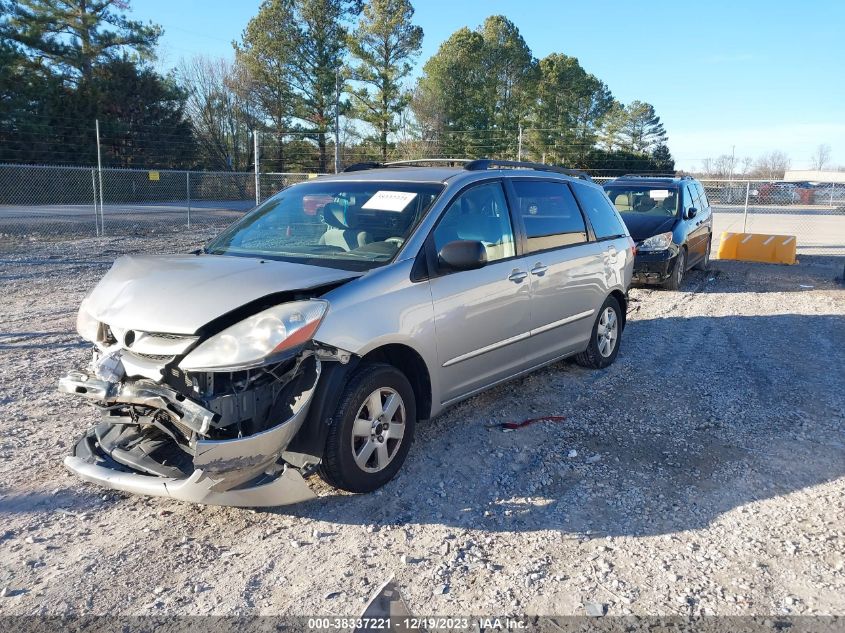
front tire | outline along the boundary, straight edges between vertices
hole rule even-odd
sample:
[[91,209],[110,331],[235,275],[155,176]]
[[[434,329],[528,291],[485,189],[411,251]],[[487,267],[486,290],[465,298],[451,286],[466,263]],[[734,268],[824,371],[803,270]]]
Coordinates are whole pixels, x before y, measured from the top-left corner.
[[353,374],[341,394],[329,431],[324,455],[318,472],[323,480],[335,487],[351,492],[361,493],[370,492],[382,486],[395,476],[404,462],[413,440],[417,413],[413,389],[404,374],[391,365],[380,363],[363,363]]
[[620,305],[616,298],[609,295],[600,309],[592,330],[589,345],[585,351],[576,355],[575,360],[579,365],[593,369],[602,369],[613,363],[618,354],[622,331],[622,317]]

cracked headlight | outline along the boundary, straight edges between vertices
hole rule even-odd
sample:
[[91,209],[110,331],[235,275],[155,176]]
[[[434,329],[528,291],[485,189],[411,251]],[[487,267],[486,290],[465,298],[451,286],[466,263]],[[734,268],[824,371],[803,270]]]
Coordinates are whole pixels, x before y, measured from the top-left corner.
[[659,234],[648,238],[641,243],[637,248],[638,251],[658,251],[667,250],[672,245],[673,235],[670,231],[665,233]]
[[81,337],[88,341],[96,343],[98,336],[100,324],[98,320],[89,313],[87,309],[87,301],[83,301],[78,311],[76,323],[76,328]]
[[203,342],[178,364],[181,369],[189,371],[211,371],[244,369],[260,365],[272,360],[273,357],[307,342],[312,338],[327,310],[328,302],[319,300],[286,303],[263,311],[233,325]]

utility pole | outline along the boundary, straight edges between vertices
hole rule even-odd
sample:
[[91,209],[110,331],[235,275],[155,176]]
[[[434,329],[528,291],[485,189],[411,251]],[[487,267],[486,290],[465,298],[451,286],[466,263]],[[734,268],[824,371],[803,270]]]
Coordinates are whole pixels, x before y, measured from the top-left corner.
[[519,126],[518,137],[518,145],[517,160],[520,161],[522,160],[523,130],[521,122]]
[[336,71],[336,92],[335,96],[336,100],[335,105],[335,142],[334,165],[334,169],[335,173],[339,173],[340,169],[340,147],[339,124],[340,74],[340,67]]
[[254,130],[254,156],[255,190],[255,202],[257,207],[260,203],[260,187],[259,164],[259,134],[258,130]]
[[95,119],[95,124],[97,148],[97,160],[98,168],[100,215],[101,234],[105,235],[104,226],[103,201],[102,167],[101,158],[100,136],[99,129],[99,123],[98,119]]

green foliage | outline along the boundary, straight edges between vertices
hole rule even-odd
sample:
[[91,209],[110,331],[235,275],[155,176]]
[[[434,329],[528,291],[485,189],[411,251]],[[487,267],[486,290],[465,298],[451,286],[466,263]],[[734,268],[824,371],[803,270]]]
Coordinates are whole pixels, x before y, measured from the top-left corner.
[[491,16],[475,31],[464,28],[455,32],[425,64],[411,103],[422,145],[444,156],[514,158],[518,156],[519,130],[523,130],[522,157],[586,169],[619,169],[629,171],[667,169],[674,165],[666,147],[666,132],[651,105],[636,100],[626,107],[614,99],[608,87],[598,78],[583,69],[576,58],[555,52],[539,61],[535,60],[515,25],[502,16]]
[[539,62],[539,76],[537,96],[533,109],[530,124],[531,128],[529,144],[532,157],[545,159],[555,163],[583,166],[587,155],[596,142],[598,129],[603,119],[613,105],[613,98],[606,85],[583,69],[576,58],[554,52]]
[[526,117],[532,99],[536,65],[529,49],[513,23],[501,16],[492,16],[476,31],[463,28],[453,34],[426,63],[411,106],[425,134],[437,136],[443,154],[458,156],[515,156],[519,122]]
[[382,160],[387,160],[389,135],[398,131],[397,116],[404,112],[410,101],[410,94],[402,84],[412,71],[410,60],[418,54],[421,47],[423,32],[421,28],[412,24],[414,10],[409,0],[370,0],[365,6],[357,27],[348,39],[349,49],[354,61],[351,78],[363,86],[351,92],[354,98],[354,116],[376,128]]
[[625,114],[622,126],[618,136],[619,140],[618,144],[623,148],[635,152],[648,152],[653,150],[658,146],[666,142],[667,136],[664,128],[652,105],[639,101],[633,101],[625,109]]
[[[480,33],[464,27],[454,33],[439,47],[438,52],[425,63],[422,77],[419,81],[413,103],[414,112],[420,124],[422,136],[435,136],[440,144],[440,152],[447,156],[475,157],[485,154],[483,132],[489,128],[488,111],[485,101],[486,78],[484,67],[485,43]],[[477,136],[471,133],[478,130]]]
[[125,58],[96,66],[93,77],[97,96],[95,109],[101,122],[102,156],[104,165],[147,168],[165,165],[175,168],[186,168],[192,166],[195,155],[195,147],[191,124],[185,119],[184,106],[186,96],[173,77],[162,77],[149,68],[137,65]]
[[655,170],[664,173],[673,173],[675,170],[675,163],[668,148],[665,144],[660,144],[651,152],[651,158],[654,163]]
[[17,43],[34,63],[47,65],[68,80],[90,81],[96,65],[120,58],[131,51],[141,59],[151,59],[156,43],[162,32],[159,26],[128,20],[124,15],[129,3],[125,0],[7,0],[0,5],[5,18],[0,24],[0,37]]
[[104,164],[114,166],[187,166],[193,162],[194,144],[191,129],[183,114],[185,95],[172,78],[160,76],[141,61],[150,57],[161,30],[157,27],[132,21],[112,9],[126,10],[128,3],[102,0],[15,0],[2,3],[3,17],[0,21],[0,160],[13,162],[91,164],[96,161],[94,121],[100,118]]
[[336,82],[343,63],[347,38],[346,20],[359,10],[359,4],[351,0],[293,0],[294,17],[289,42],[291,53],[288,64],[290,83],[294,93],[293,116],[304,121],[316,137],[319,153],[319,171],[327,171],[327,132],[332,128],[335,111]]
[[582,168],[588,169],[596,175],[605,176],[617,176],[632,173],[674,173],[674,162],[668,154],[668,148],[664,156],[658,157],[643,153],[617,149],[609,151],[601,148],[591,148],[586,156]]
[[294,8],[291,0],[265,0],[261,5],[258,13],[248,24],[242,36],[242,41],[234,43],[237,66],[243,74],[243,81],[239,83],[246,96],[256,104],[259,114],[264,120],[264,130],[268,132],[266,138],[273,146],[272,154],[266,156],[268,168],[274,171],[283,171],[287,170],[284,132],[290,129],[294,108],[294,95],[289,76],[289,66],[293,52],[290,45],[294,15]]

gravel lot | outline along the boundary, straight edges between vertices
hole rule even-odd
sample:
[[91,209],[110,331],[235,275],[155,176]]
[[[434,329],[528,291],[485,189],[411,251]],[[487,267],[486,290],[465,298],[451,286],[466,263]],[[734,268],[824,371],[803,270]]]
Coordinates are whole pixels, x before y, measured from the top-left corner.
[[[82,402],[55,392],[59,374],[86,361],[89,351],[73,331],[77,304],[120,251],[187,249],[190,245],[168,238],[158,245],[152,239],[90,240],[11,251],[0,264],[0,614],[358,614],[375,587],[393,575],[414,614],[486,613],[583,614],[587,609],[614,614],[845,614],[845,344],[845,292],[832,279],[841,272],[842,260],[806,257],[795,267],[716,262],[709,274],[691,273],[681,292],[633,290],[630,319],[617,363],[606,371],[586,371],[566,361],[472,399],[422,426],[402,474],[378,493],[365,496],[339,494],[315,480],[320,500],[293,508],[259,511],[194,506],[103,491],[66,475],[60,460],[96,415]],[[566,421],[540,423],[506,434],[488,424],[561,414]]]

